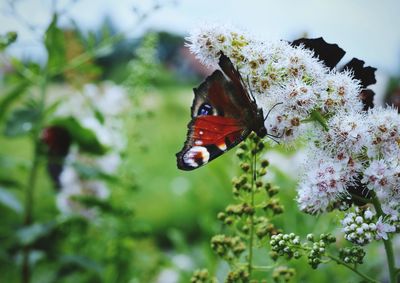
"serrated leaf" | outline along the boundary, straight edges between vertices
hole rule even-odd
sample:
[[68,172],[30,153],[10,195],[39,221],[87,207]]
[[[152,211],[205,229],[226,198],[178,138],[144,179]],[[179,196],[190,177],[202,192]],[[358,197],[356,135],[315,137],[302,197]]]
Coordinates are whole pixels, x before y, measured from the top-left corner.
[[39,239],[43,237],[48,235],[51,231],[52,232],[55,227],[55,222],[51,222],[47,223],[36,223],[26,227],[20,228],[16,233],[17,238],[21,245],[28,245],[32,244]]
[[4,132],[4,135],[10,137],[15,137],[23,135],[31,132],[36,123],[39,118],[39,114],[37,110],[32,108],[25,108],[21,109],[17,109],[13,111],[8,119],[7,119]]
[[58,19],[57,14],[54,14],[51,22],[46,31],[44,43],[48,53],[48,59],[47,66],[49,70],[56,70],[64,66],[66,62],[65,49],[65,41],[63,31],[57,27]]
[[16,212],[17,213],[21,213],[23,210],[22,206],[19,200],[9,191],[5,189],[0,187],[0,204]]
[[51,126],[59,126],[65,128],[70,134],[73,142],[77,143],[82,150],[95,154],[104,154],[107,150],[99,141],[95,133],[91,130],[83,127],[75,118],[71,117],[67,117],[65,118],[59,118],[51,122]]

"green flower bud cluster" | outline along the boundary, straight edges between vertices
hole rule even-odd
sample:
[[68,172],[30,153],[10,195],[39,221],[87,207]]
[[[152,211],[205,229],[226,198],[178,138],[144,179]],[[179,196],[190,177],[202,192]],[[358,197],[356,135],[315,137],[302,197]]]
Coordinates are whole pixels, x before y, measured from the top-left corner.
[[190,283],[214,283],[218,282],[216,280],[211,278],[207,269],[202,269],[200,270],[195,270],[190,280]]
[[333,235],[329,234],[321,234],[319,238],[319,240],[316,240],[313,234],[308,234],[307,237],[308,241],[312,242],[312,246],[310,252],[309,250],[308,258],[308,262],[311,266],[315,270],[322,261],[322,257],[326,254],[326,248],[331,244],[336,242],[336,238]]
[[271,223],[267,217],[258,217],[255,221],[255,232],[257,236],[260,240],[267,236],[274,235],[278,233],[278,231],[275,226]]
[[283,234],[273,235],[271,238],[270,243],[272,252],[271,253],[271,257],[275,260],[280,256],[285,256],[289,259],[293,258],[297,259],[301,257],[301,244],[299,236],[297,236],[293,233],[289,234]]
[[239,258],[241,254],[245,251],[246,247],[239,237],[232,237],[225,235],[221,234],[214,236],[211,240],[211,248],[221,257],[230,262],[235,258]]
[[295,273],[295,269],[286,267],[287,266],[280,266],[276,268],[275,268],[272,275],[274,282],[279,283],[277,282],[282,282],[282,278],[284,282],[289,282],[294,276],[296,272]]
[[[279,233],[270,218],[283,212],[283,207],[275,196],[278,194],[278,188],[262,180],[262,176],[266,175],[269,162],[263,158],[265,147],[263,142],[256,134],[252,133],[246,141],[240,144],[236,153],[240,160],[240,168],[241,172],[239,176],[234,178],[232,182],[233,186],[233,192],[235,203],[228,205],[223,212],[218,213],[218,219],[225,225],[229,225],[233,236],[223,235],[217,235],[212,238],[211,243],[211,247],[218,255],[229,263],[232,268],[225,282],[250,282],[252,271],[252,257],[253,251],[257,245],[268,237]],[[246,252],[246,256],[242,255]]]
[[306,243],[301,243],[300,238],[293,233],[289,234],[280,234],[272,236],[270,242],[271,247],[272,251],[270,255],[273,260],[277,260],[279,256],[284,256],[288,259],[296,259],[300,258],[303,254],[307,254],[308,262],[315,270],[322,261],[322,257],[326,256],[326,248],[332,244],[336,242],[336,238],[330,234],[321,234],[317,240],[313,234],[307,234],[307,240],[312,244]]
[[227,283],[247,282],[249,282],[250,276],[250,275],[246,268],[242,267],[238,268],[229,272],[227,277],[225,281]]
[[339,254],[339,258],[343,260],[346,263],[361,264],[363,263],[363,259],[366,253],[365,252],[363,248],[358,246],[354,246],[352,247],[348,247],[340,249]]

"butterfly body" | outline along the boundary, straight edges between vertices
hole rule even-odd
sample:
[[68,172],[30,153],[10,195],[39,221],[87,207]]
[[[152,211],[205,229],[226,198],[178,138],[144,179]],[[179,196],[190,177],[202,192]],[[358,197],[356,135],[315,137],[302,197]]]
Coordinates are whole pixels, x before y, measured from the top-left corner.
[[258,108],[254,98],[250,96],[245,87],[239,72],[233,65],[229,58],[222,54],[219,60],[219,65],[222,71],[218,70],[214,71],[199,87],[194,89],[195,96],[191,110],[192,115],[192,119],[188,126],[188,130],[187,139],[182,150],[177,155],[177,164],[179,169],[186,170],[193,170],[209,162],[235,146],[242,141],[253,131],[260,137],[264,137],[267,133],[264,124],[264,117],[262,109]]

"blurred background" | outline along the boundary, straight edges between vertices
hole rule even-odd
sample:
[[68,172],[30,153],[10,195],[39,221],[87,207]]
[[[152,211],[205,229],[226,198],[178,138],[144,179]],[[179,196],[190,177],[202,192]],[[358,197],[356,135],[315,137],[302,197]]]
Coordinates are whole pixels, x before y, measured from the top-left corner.
[[[185,38],[192,29],[206,23],[229,23],[267,40],[292,40],[302,37],[323,37],[327,42],[336,43],[347,52],[343,63],[356,56],[377,69],[377,83],[374,87],[376,105],[392,104],[400,107],[400,2],[393,0],[384,1],[356,0],[321,1],[315,0],[249,1],[119,0],[3,0],[0,4],[0,214],[0,282],[188,282],[194,269],[206,267],[222,281],[229,267],[217,258],[210,249],[210,238],[224,229],[215,216],[231,202],[231,178],[239,172],[234,152],[230,152],[203,168],[190,172],[180,172],[176,167],[175,153],[180,150],[186,137],[191,102],[193,98],[192,90],[212,71],[201,65],[185,46]],[[297,170],[293,166],[302,156],[296,152],[277,147],[268,154],[272,165],[267,177],[280,187],[285,213],[275,219],[276,225],[285,231],[303,235],[316,231],[340,233],[336,215],[311,216],[299,212],[295,202]],[[346,270],[332,265],[319,268],[324,272],[312,272],[305,259],[290,263],[298,271],[293,282],[341,282],[342,277],[353,283],[356,277]],[[371,274],[383,273],[380,247],[371,245],[368,249],[368,260],[364,269]],[[264,247],[256,255],[260,262],[272,264]]]

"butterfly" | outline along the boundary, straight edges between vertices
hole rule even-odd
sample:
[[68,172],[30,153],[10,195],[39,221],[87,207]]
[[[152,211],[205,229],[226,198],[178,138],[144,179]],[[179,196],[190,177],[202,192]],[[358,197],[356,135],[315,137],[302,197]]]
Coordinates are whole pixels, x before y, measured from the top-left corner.
[[187,139],[181,151],[176,154],[178,168],[182,170],[193,170],[213,160],[246,139],[253,130],[261,139],[267,135],[267,131],[264,125],[264,117],[262,109],[258,107],[254,98],[248,91],[238,70],[233,64],[230,59],[221,52],[219,63],[221,70],[216,70],[209,76],[205,80],[199,87],[193,89],[195,95],[191,110],[191,120],[188,125]]

